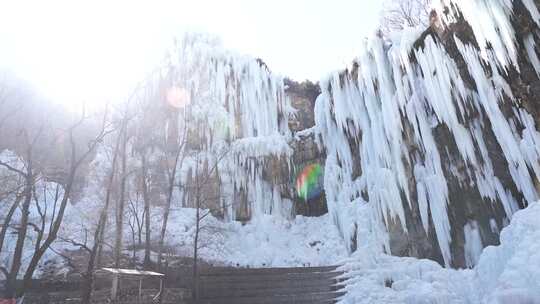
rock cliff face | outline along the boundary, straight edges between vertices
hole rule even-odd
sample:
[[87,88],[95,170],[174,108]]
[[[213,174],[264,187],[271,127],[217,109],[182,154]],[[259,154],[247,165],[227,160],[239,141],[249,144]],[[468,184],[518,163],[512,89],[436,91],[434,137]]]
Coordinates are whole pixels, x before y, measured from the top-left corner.
[[[447,125],[439,124],[433,130],[434,139],[440,155],[442,167],[448,188],[447,212],[450,226],[452,266],[459,267],[467,267],[466,251],[467,227],[473,226],[478,230],[483,246],[499,244],[499,232],[508,222],[511,214],[504,210],[504,203],[501,197],[493,198],[482,194],[481,181],[469,176],[463,179],[469,167],[466,160],[459,156],[459,149],[456,143],[457,138],[453,136]],[[538,91],[540,83],[537,72],[531,63],[525,44],[530,34],[538,42],[538,28],[522,1],[514,1],[511,22],[516,33],[518,67],[510,65],[507,73],[500,73],[510,87],[509,95],[503,96],[498,102],[504,118],[516,124],[516,138],[523,143],[527,126],[516,122],[516,111],[525,110],[530,114],[529,119],[534,119],[533,129],[540,121],[538,110]],[[417,193],[410,191],[413,195],[410,206],[406,212],[408,234],[400,232],[400,227],[390,228],[390,243],[392,252],[396,255],[426,257],[444,263],[436,237],[434,226],[431,222],[427,234],[422,228]],[[483,126],[480,130],[488,157],[491,161],[493,173],[507,193],[514,198],[518,208],[523,208],[529,201],[519,189],[512,175],[512,169],[494,130],[492,119],[485,109],[470,109],[460,122],[469,130],[473,124],[479,124]],[[468,89],[478,92],[483,84],[479,83],[471,73],[467,61],[458,47],[459,41],[472,45],[475,50],[479,52],[480,48],[470,24],[461,15],[456,21],[441,32],[434,25],[425,31],[413,46],[417,50],[425,47],[426,39],[432,38],[440,44],[457,67],[460,75]],[[493,76],[490,65],[486,61],[483,71],[489,78]],[[475,154],[480,157],[480,147],[475,145]],[[414,136],[407,127],[406,139]],[[533,180],[537,183],[539,178],[533,174]],[[409,150],[409,155],[413,153],[414,145]],[[530,171],[534,166],[534,162],[529,167]],[[488,101],[496,103],[497,99]],[[534,42],[533,49],[538,43]],[[456,170],[461,173],[455,174]]]
[[[286,175],[282,176],[282,184],[286,190],[283,194],[294,202],[295,209],[295,214],[311,216],[319,216],[328,212],[324,192],[317,196],[307,201],[297,196],[295,179],[303,168],[312,164],[324,164],[325,155],[323,150],[317,145],[315,135],[315,129],[314,108],[316,99],[320,93],[319,86],[308,81],[302,83],[286,80],[285,82],[287,95],[290,99],[292,107],[297,111],[289,120],[289,128],[294,133],[289,143],[293,151],[292,158],[292,172]],[[275,163],[279,166],[283,166],[283,163]]]
[[[288,126],[291,131],[291,136],[287,137],[287,142],[292,152],[289,158],[285,158],[281,155],[269,155],[259,162],[262,172],[262,180],[279,189],[280,197],[292,202],[292,209],[288,216],[302,215],[311,216],[319,216],[328,212],[324,192],[309,200],[305,200],[299,197],[296,188],[296,177],[303,168],[312,164],[324,164],[325,156],[323,149],[317,145],[314,128],[315,127],[314,112],[315,101],[320,92],[319,86],[308,81],[301,83],[286,79],[284,83],[286,95],[295,111],[288,119]],[[235,214],[234,219],[246,222],[252,218],[252,208],[253,202],[248,195],[249,189],[237,189],[234,193]],[[225,186],[217,176],[213,176],[206,189],[216,198],[221,197],[221,188]],[[220,210],[220,203],[217,198],[208,203],[207,207],[216,210]],[[189,192],[184,202],[186,206],[190,206]],[[214,212],[218,216],[224,216],[224,213]]]
[[[393,254],[430,258],[448,266],[463,267],[474,265],[477,248],[498,243],[500,229],[506,225],[514,212],[538,198],[534,183],[538,183],[538,105],[538,3],[515,0],[510,7],[500,1],[445,1],[443,6],[432,14],[432,26],[423,32],[407,32],[392,41],[376,38],[369,41],[363,53],[348,70],[334,75],[322,83],[322,93],[317,102],[316,123],[327,151],[325,188],[330,209],[340,221],[344,236],[353,240],[361,237],[357,235],[358,218],[348,216],[352,204],[366,204],[372,219],[369,226],[376,231],[375,242]],[[480,23],[472,18],[474,13],[482,16]]]
[[[209,206],[235,205],[219,214],[233,219],[248,220],[263,214],[280,214],[284,216],[331,214],[350,250],[382,250],[396,255],[429,258],[449,267],[469,267],[475,264],[480,248],[499,243],[499,233],[517,210],[538,199],[537,185],[540,174],[540,134],[536,131],[539,123],[540,65],[538,42],[540,38],[538,1],[526,0],[502,1],[466,0],[443,0],[431,16],[431,26],[424,30],[411,29],[391,38],[373,37],[367,41],[362,52],[349,69],[329,75],[317,85],[276,79],[261,61],[236,61],[222,54],[214,55],[210,61],[210,83],[229,122],[237,130],[225,140],[234,151],[234,157],[219,168],[208,189],[217,198]],[[310,165],[319,165],[324,175],[324,189],[308,199],[301,198],[296,180]]]

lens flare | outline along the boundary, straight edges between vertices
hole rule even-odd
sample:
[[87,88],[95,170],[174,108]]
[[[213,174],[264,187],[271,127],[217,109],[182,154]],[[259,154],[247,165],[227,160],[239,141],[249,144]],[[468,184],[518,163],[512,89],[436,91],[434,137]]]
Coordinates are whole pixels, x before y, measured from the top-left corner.
[[191,97],[188,91],[183,88],[173,87],[169,89],[168,88],[166,97],[168,104],[176,108],[180,109],[185,107],[191,103]]
[[303,168],[303,169],[298,175],[296,181],[296,185],[297,193],[299,197],[306,201],[318,197],[323,192],[322,185],[322,167],[318,164],[312,164]]

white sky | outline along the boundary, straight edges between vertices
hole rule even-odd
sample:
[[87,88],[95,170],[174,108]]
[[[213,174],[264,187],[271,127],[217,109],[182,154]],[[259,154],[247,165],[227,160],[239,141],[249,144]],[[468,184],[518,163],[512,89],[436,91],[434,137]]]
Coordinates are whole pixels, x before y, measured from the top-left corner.
[[262,58],[273,71],[297,80],[310,79],[316,81],[327,73],[340,68],[353,59],[363,38],[373,33],[378,22],[382,0],[201,0],[151,1],[50,1],[0,0],[0,66],[9,69],[22,78],[30,80],[47,97],[65,104],[100,101],[125,97],[134,84],[139,80],[161,60],[174,35],[178,36],[185,30],[205,31],[221,36],[225,46],[246,54]]

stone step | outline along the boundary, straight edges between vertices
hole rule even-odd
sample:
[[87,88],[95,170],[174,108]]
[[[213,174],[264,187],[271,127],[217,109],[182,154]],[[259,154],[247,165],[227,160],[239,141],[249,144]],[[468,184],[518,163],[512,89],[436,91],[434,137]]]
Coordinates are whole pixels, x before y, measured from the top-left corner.
[[332,272],[292,273],[279,273],[281,274],[265,273],[256,274],[254,273],[248,274],[228,275],[230,276],[220,275],[200,275],[200,282],[237,282],[270,281],[283,281],[281,280],[291,281],[308,280],[313,281],[318,280],[323,281],[336,278],[344,273],[333,271]]
[[213,275],[218,276],[243,275],[256,274],[279,274],[302,273],[327,272],[335,271],[337,268],[337,266],[325,266],[321,267],[301,267],[279,268],[243,268],[221,267],[217,267],[207,268],[201,269],[200,274],[207,276]]
[[209,299],[191,300],[187,301],[188,304],[323,304],[336,303],[338,298],[344,294],[344,292],[320,292],[316,293],[306,293],[298,295],[278,295],[254,297],[242,297],[220,298]]
[[199,288],[204,289],[214,288],[221,289],[256,289],[289,288],[303,287],[320,286],[335,286],[338,282],[334,279],[331,278],[322,280],[318,279],[314,280],[310,279],[298,280],[263,280],[241,281],[228,281],[210,282],[201,280],[199,283]]
[[337,270],[336,266],[322,267],[286,268],[264,268],[260,269],[248,268],[237,269],[227,268],[210,268],[202,270],[199,279],[199,300],[190,302],[194,304],[306,304],[324,304],[335,303],[337,298],[344,294],[341,290],[343,286],[339,282],[338,277],[344,273]]
[[339,285],[324,284],[308,285],[302,285],[292,286],[284,284],[285,285],[280,287],[276,286],[265,286],[254,288],[244,288],[232,287],[218,288],[214,286],[210,287],[202,287],[199,289],[201,296],[206,299],[232,297],[236,298],[241,297],[258,297],[280,295],[297,295],[309,293],[331,292],[340,290],[343,286]]

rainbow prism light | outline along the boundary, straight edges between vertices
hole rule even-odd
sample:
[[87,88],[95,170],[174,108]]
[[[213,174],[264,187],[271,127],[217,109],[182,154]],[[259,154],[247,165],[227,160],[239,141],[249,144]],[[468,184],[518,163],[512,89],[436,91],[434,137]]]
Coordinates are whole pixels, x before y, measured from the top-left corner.
[[303,168],[297,176],[296,181],[296,188],[298,196],[305,201],[307,201],[317,197],[321,195],[322,191],[322,167],[318,164],[311,164]]

